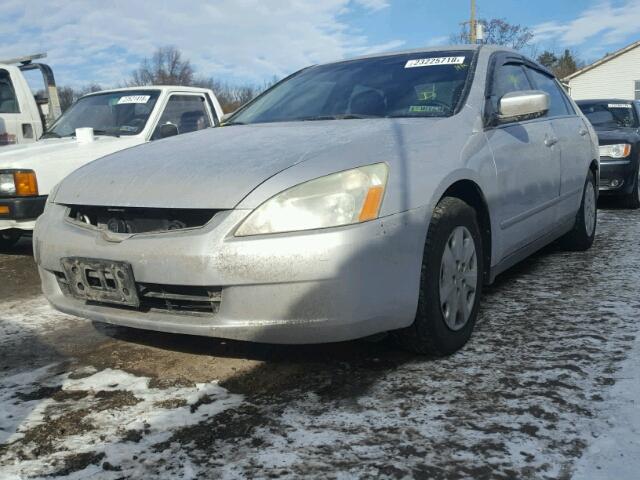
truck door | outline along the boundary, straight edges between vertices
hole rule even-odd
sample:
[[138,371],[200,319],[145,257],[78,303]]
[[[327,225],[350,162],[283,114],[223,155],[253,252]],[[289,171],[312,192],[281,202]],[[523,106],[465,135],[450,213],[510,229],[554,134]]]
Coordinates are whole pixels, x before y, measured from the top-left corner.
[[164,110],[152,135],[150,140],[155,140],[166,136],[166,125],[175,125],[174,134],[180,134],[187,133],[211,127],[213,124],[213,117],[208,102],[203,94],[181,93],[171,93],[166,103]]
[[20,117],[20,110],[16,94],[11,77],[8,71],[4,69],[0,69],[0,146],[8,145],[20,142],[18,127]]

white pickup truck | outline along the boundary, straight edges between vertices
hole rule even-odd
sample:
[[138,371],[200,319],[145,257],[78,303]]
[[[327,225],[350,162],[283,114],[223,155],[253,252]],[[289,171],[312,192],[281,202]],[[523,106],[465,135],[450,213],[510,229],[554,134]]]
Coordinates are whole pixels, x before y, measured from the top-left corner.
[[[55,121],[61,114],[60,103],[53,73],[48,65],[33,60],[43,58],[47,55],[45,53],[6,60],[0,60],[0,147],[8,145],[37,142],[45,129]],[[36,96],[33,92],[24,74],[30,71],[40,71],[44,83]]]
[[115,152],[150,141],[219,125],[223,112],[213,92],[208,89],[177,86],[149,86],[101,91],[84,96],[71,106],[42,136],[37,143],[0,147],[0,249],[10,247],[26,232],[33,230],[36,218],[42,213],[49,191],[67,175],[76,169],[96,159]]

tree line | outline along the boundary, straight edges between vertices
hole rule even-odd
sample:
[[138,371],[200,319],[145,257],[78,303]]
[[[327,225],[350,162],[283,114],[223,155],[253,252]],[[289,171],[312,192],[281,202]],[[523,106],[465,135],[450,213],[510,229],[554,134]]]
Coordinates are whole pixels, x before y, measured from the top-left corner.
[[[249,83],[232,83],[210,76],[199,75],[189,59],[184,57],[180,49],[174,46],[159,47],[150,57],[144,58],[138,68],[133,71],[122,86],[175,85],[194,86],[208,88],[214,91],[222,107],[224,112],[232,112],[275,83],[278,78],[274,78],[260,85]],[[503,19],[495,18],[487,20],[480,20],[484,27],[484,43],[502,45],[518,50],[526,50],[540,63],[549,69],[561,80],[584,66],[585,62],[578,58],[577,54],[569,49],[559,52],[548,50],[538,53],[534,43],[535,35],[529,27],[510,23]],[[103,89],[100,84],[90,84],[80,88],[65,86],[58,87],[62,111],[66,110],[71,104],[83,95]],[[470,43],[470,33],[467,26],[463,25],[460,31],[449,38],[453,44]]]

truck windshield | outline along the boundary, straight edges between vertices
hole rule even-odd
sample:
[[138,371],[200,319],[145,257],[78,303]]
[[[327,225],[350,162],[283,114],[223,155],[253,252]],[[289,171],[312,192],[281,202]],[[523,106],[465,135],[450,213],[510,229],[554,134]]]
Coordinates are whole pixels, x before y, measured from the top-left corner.
[[96,135],[110,135],[115,136],[139,134],[144,128],[159,96],[159,90],[136,90],[94,94],[79,98],[52,126],[43,136],[43,138],[73,136],[76,129],[88,127],[93,128]]
[[473,52],[468,51],[445,51],[402,54],[341,62],[307,68],[282,81],[250,103],[229,119],[226,125],[292,121],[403,117],[446,117],[454,113],[468,79]]
[[603,102],[582,102],[578,105],[582,111],[596,129],[627,128],[638,128],[639,124],[635,108],[631,102],[625,102],[605,101]]

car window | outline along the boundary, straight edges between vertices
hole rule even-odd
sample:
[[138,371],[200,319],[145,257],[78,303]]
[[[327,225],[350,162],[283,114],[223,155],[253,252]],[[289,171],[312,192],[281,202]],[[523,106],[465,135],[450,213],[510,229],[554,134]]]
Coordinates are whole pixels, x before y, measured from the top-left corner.
[[613,128],[638,128],[640,124],[635,110],[630,102],[611,100],[613,101],[602,101],[580,102],[579,107],[594,127],[602,129]]
[[312,67],[300,71],[279,83],[244,107],[229,120],[226,124],[324,120],[334,120],[391,117],[442,117],[454,115],[471,70],[473,51],[439,51],[393,55],[353,60]]
[[498,99],[509,93],[517,91],[530,90],[531,86],[522,66],[518,64],[505,64],[497,70],[494,82],[493,91],[493,95]]
[[550,117],[568,115],[569,111],[565,102],[564,95],[556,81],[552,78],[536,70],[527,67],[527,70],[531,76],[536,89],[546,92],[549,96],[550,100],[550,107],[547,116]]
[[0,113],[20,113],[20,112],[15,92],[9,73],[5,70],[0,70]]
[[126,136],[139,134],[143,131],[159,96],[159,90],[140,90],[136,89],[90,94],[80,98],[48,129],[42,138],[72,136],[77,128],[93,128],[96,135]]
[[176,126],[179,134],[192,132],[206,128],[211,127],[209,115],[205,103],[205,98],[199,95],[173,94],[169,99],[164,111],[152,136],[152,140],[160,138],[160,126],[167,124],[172,124]]

